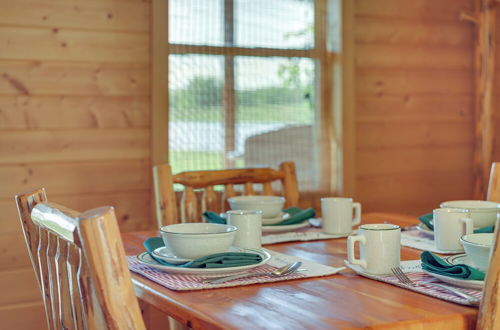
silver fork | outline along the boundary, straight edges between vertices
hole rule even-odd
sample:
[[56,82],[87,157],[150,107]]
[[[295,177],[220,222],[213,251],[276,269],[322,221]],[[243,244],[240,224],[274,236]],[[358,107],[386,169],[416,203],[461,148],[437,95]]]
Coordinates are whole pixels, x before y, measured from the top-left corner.
[[415,287],[419,286],[438,287],[445,290],[450,292],[458,296],[467,300],[470,304],[475,305],[479,305],[480,301],[479,299],[467,293],[461,291],[457,289],[443,285],[435,283],[417,283],[413,281],[404,273],[400,267],[396,267],[391,269],[393,273],[401,283]]

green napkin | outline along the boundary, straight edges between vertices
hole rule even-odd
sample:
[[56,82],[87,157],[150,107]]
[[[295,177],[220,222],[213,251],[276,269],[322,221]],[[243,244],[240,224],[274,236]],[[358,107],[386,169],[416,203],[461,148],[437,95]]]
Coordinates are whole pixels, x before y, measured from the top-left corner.
[[418,217],[419,220],[424,224],[431,230],[433,231],[434,229],[434,227],[432,223],[433,217],[433,213],[427,213],[429,214],[425,214]]
[[[269,225],[264,226],[273,226],[292,225],[301,223],[309,219],[314,217],[316,215],[314,209],[310,208],[302,210],[302,209],[295,207],[289,207],[291,208],[284,209],[283,212],[287,213],[291,216],[286,219],[275,224]],[[218,214],[214,212],[210,211],[204,211],[203,215],[207,221],[211,223],[226,224],[226,219],[222,217]]]
[[189,268],[217,268],[236,267],[257,264],[262,261],[262,256],[254,253],[232,252],[227,252],[214,254],[202,257],[183,264],[177,265],[171,264],[161,259],[155,257],[152,252],[156,249],[165,245],[161,237],[153,237],[146,240],[143,244],[147,251],[153,259],[163,265],[169,266]]
[[[433,213],[430,213],[419,216],[418,218],[422,223],[426,225],[429,229],[433,231],[434,227],[432,223],[433,217]],[[494,226],[489,226],[480,228],[474,230],[474,233],[493,233],[494,231]]]
[[472,280],[484,280],[485,273],[476,269],[465,264],[451,265],[446,262],[441,258],[430,252],[424,251],[421,255],[421,260],[422,268],[430,272],[445,276],[459,279]]
[[222,217],[218,214],[214,212],[210,211],[206,211],[203,213],[203,217],[210,223],[222,224],[226,224],[226,219]]

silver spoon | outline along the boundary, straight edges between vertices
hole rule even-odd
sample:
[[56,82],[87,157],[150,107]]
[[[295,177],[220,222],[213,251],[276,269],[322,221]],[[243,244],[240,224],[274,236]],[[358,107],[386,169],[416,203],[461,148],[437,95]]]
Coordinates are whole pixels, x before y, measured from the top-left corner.
[[211,278],[204,281],[205,283],[214,284],[220,284],[232,280],[250,277],[259,276],[269,276],[278,277],[287,275],[292,273],[299,269],[303,262],[293,262],[295,263],[288,264],[271,272],[247,273],[221,277],[215,279]]

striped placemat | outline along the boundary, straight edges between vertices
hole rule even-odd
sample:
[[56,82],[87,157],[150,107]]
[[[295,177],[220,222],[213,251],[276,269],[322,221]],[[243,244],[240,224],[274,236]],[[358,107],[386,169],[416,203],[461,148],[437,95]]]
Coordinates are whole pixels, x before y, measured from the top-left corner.
[[178,274],[171,274],[143,264],[139,262],[135,256],[128,256],[127,259],[130,270],[141,275],[167,288],[180,291],[209,289],[240,286],[261,283],[275,282],[288,280],[333,275],[346,267],[341,267],[337,268],[323,265],[296,257],[283,254],[265,249],[273,256],[267,264],[244,272],[270,272],[289,263],[297,261],[303,261],[301,268],[305,270],[303,271],[280,277],[264,276],[249,278],[239,279],[220,284],[212,284],[204,283],[203,280],[209,277],[220,277],[212,275],[210,276]]
[[263,234],[261,239],[262,245],[274,244],[278,243],[296,241],[311,241],[318,240],[333,239],[344,238],[349,235],[337,235],[327,234],[323,233],[320,228],[314,228],[309,227],[301,229],[294,231],[281,233],[271,234]]
[[[345,265],[358,274],[365,277],[394,285],[440,299],[464,305],[472,306],[467,300],[445,290],[437,287],[427,286],[412,286],[401,283],[395,276],[379,276],[365,273],[362,268],[356,265],[352,265],[345,260]],[[417,283],[438,283],[442,285],[453,286],[451,285],[440,281],[434,277],[422,271],[420,260],[412,260],[408,261],[401,261],[401,268],[406,275],[413,281]],[[478,299],[482,299],[482,292],[481,290],[466,288],[458,288],[462,291],[470,294]]]
[[411,230],[401,231],[401,245],[424,251],[428,251],[443,254],[457,254],[464,253],[463,250],[454,252],[440,250],[436,248],[434,239],[431,235],[422,232],[417,229],[409,229]]

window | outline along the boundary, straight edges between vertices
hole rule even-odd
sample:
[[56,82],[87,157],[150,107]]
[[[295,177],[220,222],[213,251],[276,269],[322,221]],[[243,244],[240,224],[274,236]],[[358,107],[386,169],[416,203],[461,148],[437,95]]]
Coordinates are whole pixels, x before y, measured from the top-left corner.
[[301,191],[330,190],[336,185],[334,174],[337,160],[333,130],[332,62],[335,39],[327,39],[327,0],[168,0],[168,113],[168,157],[174,173],[186,170],[213,169],[256,166],[275,166],[286,160],[295,161]]

